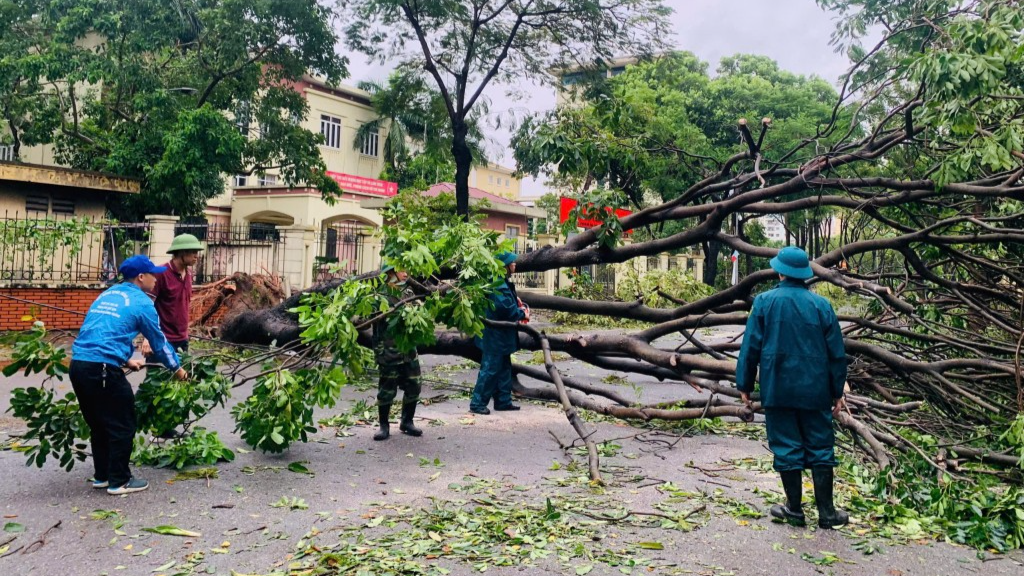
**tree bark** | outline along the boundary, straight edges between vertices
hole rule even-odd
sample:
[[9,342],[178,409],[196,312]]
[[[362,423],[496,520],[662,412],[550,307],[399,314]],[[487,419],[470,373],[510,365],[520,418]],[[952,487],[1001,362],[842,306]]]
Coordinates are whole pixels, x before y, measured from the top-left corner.
[[465,220],[469,219],[470,202],[469,189],[469,178],[473,162],[472,153],[467,143],[468,127],[464,120],[454,120],[453,125],[453,131],[452,152],[456,166],[455,183],[456,210],[458,215]]

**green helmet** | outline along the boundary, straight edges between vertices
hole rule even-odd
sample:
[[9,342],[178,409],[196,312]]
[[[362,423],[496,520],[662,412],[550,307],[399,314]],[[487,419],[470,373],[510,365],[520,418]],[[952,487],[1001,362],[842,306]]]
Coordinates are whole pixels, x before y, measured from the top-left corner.
[[171,245],[167,252],[169,254],[173,254],[178,251],[195,250],[201,251],[205,249],[197,237],[191,234],[182,234],[173,238]]

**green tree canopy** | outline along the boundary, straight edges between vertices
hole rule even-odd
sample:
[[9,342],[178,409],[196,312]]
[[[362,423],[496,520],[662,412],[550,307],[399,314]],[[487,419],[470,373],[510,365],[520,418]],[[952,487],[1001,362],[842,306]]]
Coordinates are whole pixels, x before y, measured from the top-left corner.
[[521,88],[524,81],[548,79],[550,69],[584,65],[589,66],[615,56],[647,52],[662,45],[669,34],[666,17],[669,11],[657,0],[339,0],[350,23],[344,30],[349,46],[381,62],[396,62],[405,70],[424,71],[433,80],[441,94],[452,133],[452,153],[456,166],[456,196],[459,212],[465,217],[469,212],[468,180],[473,158],[469,142],[470,121],[478,105],[485,100],[485,91],[494,82]]
[[308,183],[330,196],[339,189],[325,174],[318,148],[320,136],[302,128],[297,121],[308,111],[304,98],[291,85],[309,72],[335,83],[346,75],[346,61],[335,53],[330,11],[315,0],[30,0],[0,2],[0,50],[0,108],[9,140],[24,145],[53,143],[59,161],[76,168],[104,171],[143,179],[143,193],[113,208],[116,216],[134,219],[146,213],[200,214],[208,199],[223,191],[225,175],[279,170],[287,184]]
[[[358,84],[359,88],[371,93],[371,101],[379,118],[361,125],[355,136],[355,142],[360,144],[368,134],[387,130],[387,137],[384,142],[382,156],[386,164],[380,178],[397,182],[401,189],[411,188],[423,189],[437,182],[453,181],[456,165],[452,154],[453,136],[443,97],[421,76],[399,71],[389,77],[386,85],[372,81],[363,81]],[[481,125],[482,118],[487,112],[486,102],[481,102],[467,121],[468,126],[467,143],[471,150],[474,164],[487,163],[483,145],[485,140]]]
[[[792,157],[792,151],[805,145],[811,154],[830,143],[830,135],[823,133],[832,119],[837,93],[826,81],[818,77],[804,77],[780,69],[775,61],[762,56],[738,55],[723,58],[714,77],[709,74],[707,65],[688,52],[677,52],[629,67],[623,74],[591,84],[575,103],[525,121],[514,141],[519,169],[532,174],[547,173],[562,182],[574,182],[576,190],[585,191],[594,183],[602,183],[602,187],[621,191],[634,209],[674,200],[700,181],[720,172],[736,154],[741,154],[749,147],[735,121],[747,117],[760,126],[763,118],[770,119],[771,136],[760,143],[760,167],[764,170]],[[694,223],[678,220],[642,232],[641,237],[668,237]],[[702,246],[708,258],[706,282],[714,283],[719,245],[708,241]],[[822,214],[793,214],[787,218],[792,228],[813,228]],[[708,199],[722,199],[729,193],[728,187],[709,192]]]

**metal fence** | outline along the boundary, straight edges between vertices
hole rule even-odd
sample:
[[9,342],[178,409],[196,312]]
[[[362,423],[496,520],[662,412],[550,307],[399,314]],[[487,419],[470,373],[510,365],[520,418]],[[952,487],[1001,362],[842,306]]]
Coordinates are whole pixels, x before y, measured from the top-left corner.
[[[532,271],[528,272],[518,272],[512,275],[511,279],[518,289],[534,289],[541,290],[545,289],[545,273],[542,271]],[[517,237],[515,245],[515,252],[520,255],[528,254],[538,248],[535,241]]]
[[[283,270],[284,251],[278,230],[272,225],[258,224],[224,225],[200,223],[183,223],[175,226],[175,235],[186,233],[195,235],[205,246],[193,271],[195,284],[204,284],[232,276],[236,272],[251,274],[280,275]],[[153,255],[157,258],[163,255]]]
[[0,282],[11,284],[94,284],[114,281],[119,264],[126,257],[137,252],[145,244],[148,231],[148,224],[126,224],[66,215],[54,215],[39,213],[5,213],[0,220]]
[[360,269],[360,258],[362,253],[363,243],[366,236],[363,232],[371,228],[357,221],[343,221],[327,225],[315,235],[317,254],[314,261],[313,279],[314,284],[323,282],[331,279],[344,277],[356,274]]

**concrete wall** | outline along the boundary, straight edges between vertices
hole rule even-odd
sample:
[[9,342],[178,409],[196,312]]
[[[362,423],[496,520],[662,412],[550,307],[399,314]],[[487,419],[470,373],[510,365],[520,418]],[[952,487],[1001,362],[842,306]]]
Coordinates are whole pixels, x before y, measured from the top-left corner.
[[522,215],[507,214],[503,213],[487,212],[486,217],[483,223],[484,228],[498,231],[504,234],[508,225],[519,226],[519,238],[525,238],[527,234],[527,218]]
[[102,219],[105,213],[105,194],[100,192],[94,192],[87,190],[20,182],[0,181],[0,219],[6,215],[13,218],[16,213],[21,217],[26,217],[26,199],[28,195],[46,196],[50,200],[51,208],[47,214],[39,213],[33,213],[32,217],[43,218],[52,215],[52,199],[74,201],[74,216],[79,218]]
[[322,228],[325,223],[342,220],[357,220],[367,225],[379,226],[383,223],[379,211],[361,208],[358,202],[367,196],[352,194],[345,194],[332,205],[324,201],[318,191],[306,189],[289,189],[279,188],[249,189],[236,189],[232,204],[231,220],[233,224],[260,222],[282,225],[298,225]]

